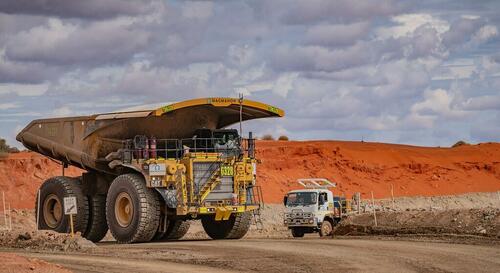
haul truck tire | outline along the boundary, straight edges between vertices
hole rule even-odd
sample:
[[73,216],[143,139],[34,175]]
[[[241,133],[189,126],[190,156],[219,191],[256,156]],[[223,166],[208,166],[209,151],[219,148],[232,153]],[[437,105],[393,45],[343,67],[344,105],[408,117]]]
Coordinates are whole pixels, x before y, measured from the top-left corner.
[[164,235],[163,240],[177,240],[183,237],[188,231],[190,226],[190,222],[189,221],[181,220],[176,220],[169,222],[169,223],[165,236]]
[[151,240],[154,236],[158,228],[160,216],[160,204],[158,196],[154,190],[146,187],[145,179],[140,175],[136,174],[123,174],[114,179],[108,191],[106,202],[106,217],[108,226],[114,238],[120,243],[127,243],[146,242]]
[[89,202],[89,221],[88,225],[87,230],[84,234],[85,238],[93,242],[98,242],[102,240],[105,236],[108,230],[108,227],[106,219],[106,195],[95,194],[97,195],[88,196]]
[[[64,197],[75,196],[77,200],[77,214],[73,216],[74,226],[74,231],[82,233],[86,231],[88,225],[89,209],[88,198],[82,194],[80,179],[62,176],[60,176],[50,178],[44,182],[40,188],[40,198],[36,197],[35,211],[40,214],[35,216],[39,223],[38,228],[42,230],[53,230],[62,233],[70,233],[70,223],[69,216],[65,215],[63,204]],[[38,199],[40,199],[40,209],[38,209]]]
[[228,220],[224,221],[216,221],[214,215],[207,216],[201,219],[203,228],[208,235],[213,239],[239,239],[246,235],[250,227],[252,214],[249,211],[244,213],[232,214]]
[[167,230],[163,232],[157,231],[155,236],[152,241],[160,241],[177,240],[182,238],[188,231],[190,226],[190,222],[186,220],[172,220],[167,222]]

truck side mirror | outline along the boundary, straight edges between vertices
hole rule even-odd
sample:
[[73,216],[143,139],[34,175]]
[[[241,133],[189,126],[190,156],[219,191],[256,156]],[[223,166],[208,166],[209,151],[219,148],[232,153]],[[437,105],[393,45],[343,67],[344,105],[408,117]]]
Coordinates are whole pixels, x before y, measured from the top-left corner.
[[285,195],[283,199],[283,203],[285,207],[286,206],[287,200],[287,196]]

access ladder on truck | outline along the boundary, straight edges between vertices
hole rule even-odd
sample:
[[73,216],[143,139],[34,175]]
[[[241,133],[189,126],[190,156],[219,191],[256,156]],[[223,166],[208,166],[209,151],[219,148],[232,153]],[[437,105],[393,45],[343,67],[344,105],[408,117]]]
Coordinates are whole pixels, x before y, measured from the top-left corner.
[[252,224],[254,224],[259,231],[264,229],[264,226],[261,215],[261,211],[264,207],[264,202],[261,187],[259,186],[255,186],[255,185],[248,188],[249,195],[248,197],[250,201],[251,204],[258,205],[258,209],[253,210],[252,212],[253,216],[253,220]]

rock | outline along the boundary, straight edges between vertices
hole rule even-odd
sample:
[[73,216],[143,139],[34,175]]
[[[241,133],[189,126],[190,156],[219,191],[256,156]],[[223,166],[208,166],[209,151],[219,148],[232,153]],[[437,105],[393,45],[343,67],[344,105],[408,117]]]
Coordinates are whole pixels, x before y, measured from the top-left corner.
[[25,240],[23,241],[31,240],[32,238],[32,236],[27,232],[23,234],[19,234],[17,238],[17,240]]

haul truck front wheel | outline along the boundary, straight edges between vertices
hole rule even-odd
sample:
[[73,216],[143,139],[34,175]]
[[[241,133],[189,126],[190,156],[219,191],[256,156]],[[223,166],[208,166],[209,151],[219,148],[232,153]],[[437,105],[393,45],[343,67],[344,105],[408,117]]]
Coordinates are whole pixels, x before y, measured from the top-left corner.
[[[81,188],[80,179],[61,176],[50,178],[44,182],[40,188],[40,198],[37,196],[35,205],[39,224],[39,229],[46,230],[53,230],[57,232],[66,233],[70,232],[70,223],[67,215],[64,215],[63,201],[65,197],[75,196],[77,200],[77,213],[74,217],[74,228],[75,232],[85,232],[88,225],[89,211],[88,200],[86,196],[82,194]],[[40,209],[37,208],[40,204]]]
[[160,205],[158,195],[151,189],[146,187],[145,181],[143,177],[137,174],[123,174],[114,179],[109,189],[106,201],[106,217],[108,226],[114,238],[121,243],[130,243],[150,241],[154,236],[158,228],[160,215]]
[[202,225],[206,233],[213,239],[239,239],[243,237],[248,231],[251,223],[251,219],[252,215],[249,211],[244,213],[232,214],[228,220],[215,221],[215,215],[210,215],[202,218]]

